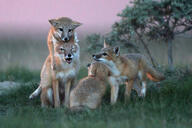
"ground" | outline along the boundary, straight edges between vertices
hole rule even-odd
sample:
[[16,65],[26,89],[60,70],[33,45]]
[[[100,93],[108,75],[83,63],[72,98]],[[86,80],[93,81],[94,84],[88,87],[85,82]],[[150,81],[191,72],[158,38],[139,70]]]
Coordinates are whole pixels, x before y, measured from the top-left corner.
[[[146,99],[141,99],[136,96],[134,92],[132,94],[132,99],[128,104],[124,104],[123,99],[124,86],[122,84],[120,91],[118,102],[113,107],[109,103],[109,88],[106,94],[103,101],[102,106],[95,110],[86,110],[82,112],[75,113],[65,108],[60,108],[56,109],[52,108],[40,108],[40,101],[39,97],[33,100],[28,99],[29,94],[38,86],[39,78],[39,72],[31,71],[21,68],[12,68],[0,72],[0,81],[10,80],[18,82],[30,84],[26,86],[25,84],[10,90],[0,95],[0,128],[9,128],[13,127],[20,128],[45,128],[43,127],[52,128],[66,128],[70,127],[87,128],[93,128],[97,127],[102,128],[108,127],[113,128],[161,128],[190,128],[192,125],[192,74],[186,71],[176,70],[174,73],[166,72],[165,73],[167,80],[157,84],[149,83]],[[87,75],[86,69],[81,69],[78,78],[79,79]]]

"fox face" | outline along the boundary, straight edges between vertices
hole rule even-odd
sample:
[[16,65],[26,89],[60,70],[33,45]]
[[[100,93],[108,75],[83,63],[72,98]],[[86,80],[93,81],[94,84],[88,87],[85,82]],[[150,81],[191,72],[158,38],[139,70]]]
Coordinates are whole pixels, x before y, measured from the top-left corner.
[[56,53],[55,55],[59,57],[60,59],[61,60],[68,63],[68,64],[72,63],[74,58],[78,56],[79,49],[78,44],[64,43],[60,43],[62,44],[58,44],[55,49]]
[[116,47],[106,47],[105,49],[105,47],[102,49],[101,50],[99,53],[95,54],[92,55],[92,56],[94,60],[104,62],[113,61],[118,57],[120,53],[118,52],[120,52],[120,48],[118,46]]
[[104,42],[104,48],[102,49],[101,50],[99,53],[92,55],[93,59],[96,61],[98,61],[107,65],[110,70],[111,72],[112,70],[113,75],[117,75],[117,77],[120,73],[115,63],[118,58],[120,55],[120,48],[118,46],[114,47],[111,47]]
[[49,23],[53,26],[55,31],[54,30],[53,36],[58,40],[66,42],[69,41],[74,34],[74,30],[81,25],[82,25],[82,24],[76,21],[72,21],[70,18],[64,17],[60,17],[62,18],[54,19],[49,20]]

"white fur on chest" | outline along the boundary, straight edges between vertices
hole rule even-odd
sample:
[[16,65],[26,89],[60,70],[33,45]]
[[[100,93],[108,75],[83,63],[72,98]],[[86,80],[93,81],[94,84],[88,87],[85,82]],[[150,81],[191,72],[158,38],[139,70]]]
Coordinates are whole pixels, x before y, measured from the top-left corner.
[[120,75],[120,72],[117,67],[113,61],[109,61],[105,59],[102,58],[98,59],[102,62],[107,65],[107,66],[113,74],[113,75],[118,76]]
[[76,70],[74,68],[66,71],[61,72],[63,71],[59,72],[57,72],[56,77],[58,79],[60,79],[64,81],[65,82],[68,78],[72,78],[76,76]]
[[114,63],[111,61],[109,61],[109,64],[111,71],[115,76],[119,76],[120,74],[120,72],[115,64],[116,63]]

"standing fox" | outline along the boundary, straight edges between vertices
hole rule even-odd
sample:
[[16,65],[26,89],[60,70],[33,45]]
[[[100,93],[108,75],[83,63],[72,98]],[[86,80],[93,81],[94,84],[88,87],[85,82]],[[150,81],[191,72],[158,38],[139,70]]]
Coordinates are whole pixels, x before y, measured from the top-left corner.
[[[121,56],[120,53],[120,49],[117,45],[117,47],[111,47],[104,42],[104,48],[100,50],[102,51],[100,53],[93,55],[93,58],[97,61],[99,61],[107,65],[110,69],[112,71],[117,75],[122,76],[127,76],[128,80],[125,84],[126,84],[125,93],[125,101],[127,101],[128,100],[130,96],[131,90],[133,87],[133,85],[134,81],[138,78],[142,81],[142,85],[141,94],[143,97],[146,95],[146,78],[148,78],[153,81],[160,81],[165,79],[165,78],[162,74],[158,72],[153,68],[152,68],[148,62],[148,61],[143,55],[139,54],[128,54]],[[116,93],[112,94],[111,93],[111,97],[115,97],[115,99],[113,99],[113,102],[116,102],[118,93],[118,91],[117,91],[113,91]],[[115,87],[116,90],[118,90],[119,87]]]
[[88,76],[80,80],[76,87],[71,91],[70,98],[70,109],[75,110],[79,110],[84,108],[85,107],[89,107],[87,108],[93,109],[97,108],[100,104],[102,100],[103,95],[105,94],[106,86],[106,82],[110,81],[108,79],[113,77],[114,80],[113,83],[109,83],[114,85],[121,84],[118,82],[121,82],[127,80],[126,77],[115,77],[110,70],[106,65],[98,62],[95,62],[88,66]]
[[[74,83],[75,81],[76,75],[79,69],[79,62],[80,64],[79,57],[79,45],[76,43],[67,43],[59,42],[54,45],[54,56],[56,64],[56,68],[54,71],[51,67],[51,55],[48,56],[42,68],[41,73],[41,79],[39,87],[30,96],[30,98],[34,98],[36,96],[41,92],[41,99],[42,107],[47,106],[52,106],[56,107],[60,106],[60,101],[62,105],[64,102],[67,107],[69,104],[69,96],[71,87]],[[65,96],[62,95],[66,94],[65,95]]]
[[[78,72],[79,68],[79,50],[78,39],[76,34],[74,31],[77,27],[81,25],[81,23],[74,21],[73,21],[69,18],[65,17],[61,17],[61,18],[49,20],[51,27],[50,31],[48,35],[48,40],[47,42],[49,51],[49,55],[46,60],[42,69],[41,74],[41,82],[39,87],[31,94],[29,98],[31,99],[37,96],[41,93],[42,87],[42,86],[46,86],[48,87],[53,84],[54,98],[54,105],[58,107],[60,103],[58,99],[58,90],[54,90],[59,88],[58,87],[58,80],[57,76],[58,72],[63,78],[58,78],[64,80],[68,78],[69,72],[76,74]],[[70,87],[68,87],[70,82],[66,82],[66,80],[64,83],[60,80],[59,84],[67,84],[65,88],[65,105],[67,106],[69,98],[69,93]],[[46,98],[44,94],[45,93],[47,93],[47,91],[42,91],[41,97],[42,101],[42,106],[44,106],[44,102]],[[68,53],[62,54],[62,51],[58,51],[60,46],[62,48],[59,50],[63,49],[63,53],[67,51],[68,52],[72,52],[72,53],[67,55],[69,59],[65,59],[66,56],[63,56]],[[74,52],[72,47],[76,47],[75,50],[76,48],[75,56],[72,54]],[[50,88],[49,88],[48,92],[52,92]],[[75,62],[71,64],[69,63],[71,63],[70,61]],[[69,45],[68,45],[64,43],[69,43]],[[61,91],[64,88],[60,88]],[[72,57],[73,59],[75,61],[72,61]],[[50,70],[51,71],[46,71],[46,70]],[[75,76],[72,77],[75,78]],[[48,67],[45,66],[47,65]],[[72,81],[71,84],[73,83]]]
[[81,25],[82,25],[82,24],[76,21],[74,21],[67,17],[60,17],[62,18],[48,20],[50,21],[48,22],[52,25],[51,26],[48,36],[47,43],[49,51],[51,58],[51,65],[54,70],[55,70],[55,66],[54,53],[54,45],[59,42],[63,42],[66,43],[70,42],[74,42],[74,38],[75,39],[77,43],[78,42],[77,38],[74,35],[77,33],[74,33],[74,30]]

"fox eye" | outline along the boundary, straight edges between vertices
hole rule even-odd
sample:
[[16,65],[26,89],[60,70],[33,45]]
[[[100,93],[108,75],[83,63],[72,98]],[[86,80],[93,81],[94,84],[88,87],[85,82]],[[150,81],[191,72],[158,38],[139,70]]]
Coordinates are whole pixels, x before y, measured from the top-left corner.
[[107,53],[103,53],[103,56],[107,56]]
[[60,48],[61,51],[64,51],[64,48]]
[[59,28],[60,31],[63,31],[63,28]]
[[71,32],[72,30],[73,29],[69,29],[68,32]]

